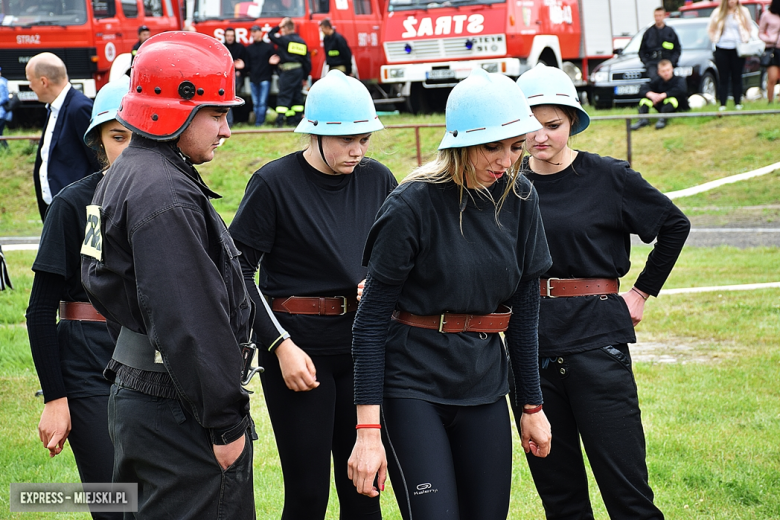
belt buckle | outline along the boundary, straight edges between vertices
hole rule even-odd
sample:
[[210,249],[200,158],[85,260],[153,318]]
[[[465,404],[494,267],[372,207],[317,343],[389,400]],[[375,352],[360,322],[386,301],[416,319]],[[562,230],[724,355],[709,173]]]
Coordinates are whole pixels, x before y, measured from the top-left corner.
[[557,298],[556,296],[551,295],[552,289],[551,283],[553,280],[557,281],[562,279],[559,278],[548,278],[546,283],[547,295],[548,298]]
[[335,298],[340,298],[342,301],[342,311],[340,315],[345,315],[347,312],[348,306],[347,297],[343,296],[338,296]]
[[445,333],[443,330],[444,325],[446,324],[445,317],[445,313],[442,313],[440,316],[440,321],[438,329],[439,334],[440,333]]

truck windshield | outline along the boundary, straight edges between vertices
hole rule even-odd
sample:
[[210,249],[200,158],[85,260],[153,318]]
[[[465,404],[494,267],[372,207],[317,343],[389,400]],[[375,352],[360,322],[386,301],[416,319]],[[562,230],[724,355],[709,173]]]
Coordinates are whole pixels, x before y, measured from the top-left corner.
[[239,19],[254,20],[260,18],[271,18],[300,17],[305,15],[304,0],[258,0],[252,1],[230,0],[197,0],[194,16],[195,21],[216,20],[226,20]]
[[27,27],[39,25],[50,25],[57,26],[80,25],[86,23],[86,0],[3,0],[2,5],[2,14],[0,23],[4,26],[18,26]]
[[422,0],[390,0],[388,7],[388,11],[421,10],[425,10],[441,8],[449,8],[457,6],[472,5],[480,5],[506,3],[506,0],[442,0],[438,1]]

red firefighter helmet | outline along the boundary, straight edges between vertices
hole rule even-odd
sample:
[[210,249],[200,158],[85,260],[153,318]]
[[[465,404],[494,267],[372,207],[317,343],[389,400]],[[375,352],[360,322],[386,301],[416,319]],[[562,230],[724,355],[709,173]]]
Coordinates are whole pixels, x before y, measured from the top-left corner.
[[130,77],[130,91],[123,98],[116,118],[132,131],[150,139],[161,141],[174,140],[184,131],[199,109],[205,106],[219,106],[230,107],[243,105],[244,101],[235,95],[235,72],[232,58],[226,47],[219,41],[207,35],[191,32],[173,31],[159,34],[151,37],[141,45],[134,59]]

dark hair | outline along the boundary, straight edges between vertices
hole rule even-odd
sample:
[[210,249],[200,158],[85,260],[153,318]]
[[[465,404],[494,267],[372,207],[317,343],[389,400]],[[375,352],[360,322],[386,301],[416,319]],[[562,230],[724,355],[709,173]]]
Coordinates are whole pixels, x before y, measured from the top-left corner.
[[654,12],[658,12],[661,11],[665,12],[665,8],[662,6],[658,7],[654,10]]
[[768,7],[768,11],[776,15],[780,16],[780,0],[772,0],[770,6]]
[[231,31],[235,33],[235,29],[231,27],[227,27],[226,29],[225,27],[224,33],[228,33],[226,32]]
[[326,18],[321,21],[320,21],[319,25],[322,27],[328,28],[332,28],[332,25],[330,19]]
[[142,25],[138,27],[138,34],[145,31],[150,31],[149,27],[145,25]]
[[102,143],[101,129],[102,124],[92,130],[87,136],[85,141],[88,146],[92,148],[103,170],[110,165],[109,164],[108,158]]

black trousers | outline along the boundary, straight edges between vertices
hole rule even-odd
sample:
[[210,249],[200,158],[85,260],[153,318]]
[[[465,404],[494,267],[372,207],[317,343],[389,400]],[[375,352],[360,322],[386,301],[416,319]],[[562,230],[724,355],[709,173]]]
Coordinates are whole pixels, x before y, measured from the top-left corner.
[[284,477],[284,508],[281,515],[282,520],[313,520],[325,518],[330,491],[332,455],[335,484],[339,499],[340,519],[345,520],[360,519],[381,520],[380,498],[372,498],[359,494],[347,474],[347,464],[356,440],[356,411],[354,403],[353,365],[351,354],[311,356],[317,371],[318,388],[305,392],[293,392],[284,383],[276,354],[265,352],[262,361],[265,371],[261,376],[265,398],[279,453]]
[[502,397],[492,404],[473,406],[442,405],[416,399],[385,398],[382,405],[383,425],[383,438],[388,460],[388,466],[399,508],[404,520],[506,520],[508,514],[511,484],[512,454],[511,427],[506,399]]
[[[68,403],[71,419],[71,431],[68,437],[68,441],[74,454],[81,482],[86,483],[108,483],[112,482],[114,451],[108,431],[107,410],[109,395],[70,399]],[[122,512],[101,512],[92,514],[93,519],[118,520],[124,516]]]
[[[663,519],[663,515],[653,502],[653,493],[648,482],[645,440],[628,345],[622,344],[555,358],[540,370],[545,412],[551,424],[553,436],[551,454],[545,458],[538,458],[528,454],[527,460],[548,519],[584,520],[593,518],[589,495],[587,478],[580,440],[584,448],[611,519]],[[516,422],[519,426],[519,410],[515,409]]]
[[730,87],[734,100],[735,104],[740,104],[742,95],[742,73],[745,62],[745,58],[739,56],[736,49],[724,49],[716,47],[714,55],[719,77],[718,82],[718,96],[721,106],[726,106]]
[[291,117],[302,114],[304,109],[304,102],[302,90],[302,82],[304,78],[303,68],[297,68],[289,70],[280,70],[278,84],[277,105],[276,110],[278,115],[283,115],[287,117]]
[[215,457],[208,433],[177,400],[156,397],[113,385],[109,399],[109,431],[114,447],[114,482],[138,482],[138,513],[126,513],[124,518],[153,519],[238,519],[253,520],[255,516],[252,467],[253,455],[251,436],[246,432],[244,451],[227,470],[223,470]]

